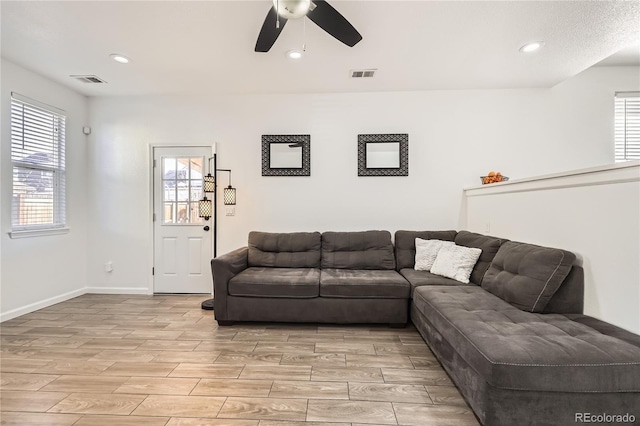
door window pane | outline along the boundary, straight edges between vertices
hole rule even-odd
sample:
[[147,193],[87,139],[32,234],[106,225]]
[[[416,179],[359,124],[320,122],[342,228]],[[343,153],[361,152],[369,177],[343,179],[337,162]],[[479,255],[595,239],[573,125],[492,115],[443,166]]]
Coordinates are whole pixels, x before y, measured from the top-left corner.
[[164,224],[199,224],[204,222],[198,215],[197,205],[199,200],[202,196],[202,184],[204,157],[162,157],[163,204],[164,206],[162,219]]
[[192,223],[197,223],[201,222],[201,218],[199,218],[199,203],[197,202],[192,202],[190,205],[191,210],[190,211],[190,219]]
[[163,216],[163,222],[166,223],[174,223],[174,209],[175,203],[164,203]]
[[198,200],[202,198],[202,180],[192,180],[190,181],[191,189],[190,187],[191,195],[191,200]]
[[191,173],[190,178],[193,179],[198,180],[202,180],[203,172],[203,158],[198,157],[196,158],[191,158]]
[[189,181],[185,180],[180,180],[178,181],[177,182],[177,200],[180,201],[189,201]]
[[185,203],[178,203],[177,206],[177,223],[182,223],[180,224],[189,223],[189,204]]

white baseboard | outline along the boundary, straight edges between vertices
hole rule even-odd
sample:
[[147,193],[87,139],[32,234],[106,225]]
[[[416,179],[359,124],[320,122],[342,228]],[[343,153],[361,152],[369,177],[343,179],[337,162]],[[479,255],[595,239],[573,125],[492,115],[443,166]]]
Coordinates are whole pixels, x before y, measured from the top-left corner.
[[130,287],[87,287],[84,289],[86,293],[95,294],[120,294],[143,295],[152,295],[153,293],[150,288]]
[[0,322],[6,321],[50,306],[82,295],[86,293],[86,288],[82,288],[64,294],[40,301],[6,312],[0,313]]

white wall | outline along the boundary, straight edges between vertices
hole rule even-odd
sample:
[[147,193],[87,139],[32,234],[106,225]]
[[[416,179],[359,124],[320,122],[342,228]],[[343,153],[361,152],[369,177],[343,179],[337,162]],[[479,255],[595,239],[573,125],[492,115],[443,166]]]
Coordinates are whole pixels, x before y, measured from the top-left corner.
[[[513,178],[549,173],[612,162],[613,88],[622,91],[637,83],[637,68],[597,68],[552,89],[294,95],[95,98],[89,102],[93,130],[89,150],[89,211],[92,221],[89,236],[88,286],[95,288],[137,292],[150,291],[151,277],[150,187],[149,144],[188,145],[218,143],[219,167],[233,169],[233,185],[239,189],[235,217],[220,216],[218,248],[220,254],[245,244],[249,230],[280,231],[310,230],[419,229],[459,228],[465,224],[462,188],[479,182],[479,176],[496,169]],[[392,132],[409,133],[409,177],[357,177],[357,134]],[[264,134],[297,134],[311,134],[311,177],[261,177],[260,135]],[[111,275],[103,272],[104,261],[113,260],[114,269]]]
[[[622,91],[640,91],[640,67],[625,66],[621,67],[594,67],[552,88],[555,112],[551,126],[557,130],[558,143],[552,154],[564,158],[572,158],[571,162],[563,169],[540,170],[537,174],[582,168],[614,162],[614,146],[613,142],[614,128],[614,93]],[[593,159],[605,159],[595,163]],[[526,174],[520,176],[532,176]]]
[[1,91],[0,101],[2,105],[1,162],[1,203],[3,210],[11,206],[11,187],[12,173],[10,155],[10,97],[12,91],[65,110],[67,114],[66,128],[67,178],[67,215],[68,225],[71,229],[69,234],[17,239],[12,239],[7,235],[11,228],[11,218],[7,209],[0,217],[1,273],[0,320],[5,320],[83,293],[86,285],[87,267],[87,233],[86,138],[82,132],[82,126],[88,122],[86,98],[51,81],[2,59]]
[[640,161],[618,165],[612,169],[583,171],[574,175],[550,177],[522,182],[512,182],[494,187],[467,190],[468,229],[483,233],[490,229],[491,234],[510,239],[566,249],[577,253],[585,271],[585,313],[640,334]]

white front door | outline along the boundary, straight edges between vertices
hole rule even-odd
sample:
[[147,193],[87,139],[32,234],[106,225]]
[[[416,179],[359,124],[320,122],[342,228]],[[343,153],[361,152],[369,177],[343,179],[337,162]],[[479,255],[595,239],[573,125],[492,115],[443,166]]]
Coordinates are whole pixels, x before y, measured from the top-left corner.
[[212,285],[210,262],[212,255],[212,226],[211,219],[206,221],[198,216],[198,202],[202,197],[202,177],[207,171],[208,159],[211,155],[212,147],[155,147],[153,151],[154,165],[154,176],[153,180],[154,200],[154,293],[211,293]]

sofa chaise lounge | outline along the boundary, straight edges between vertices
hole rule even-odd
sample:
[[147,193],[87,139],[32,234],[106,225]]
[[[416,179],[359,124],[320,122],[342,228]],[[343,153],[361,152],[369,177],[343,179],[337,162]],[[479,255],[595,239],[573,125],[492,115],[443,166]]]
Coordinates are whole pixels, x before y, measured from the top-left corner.
[[[568,251],[505,240],[462,231],[454,235],[425,232],[397,231],[396,236],[396,252],[399,265],[407,267],[403,275],[412,281],[411,320],[453,380],[481,422],[490,426],[529,425],[575,425],[593,413],[640,417],[640,336],[583,314],[583,268],[573,264],[576,256]],[[412,271],[411,253],[415,251],[415,237],[430,239],[473,241],[473,245],[482,248],[486,260],[492,260],[484,266],[482,255],[468,285],[420,271]]]

